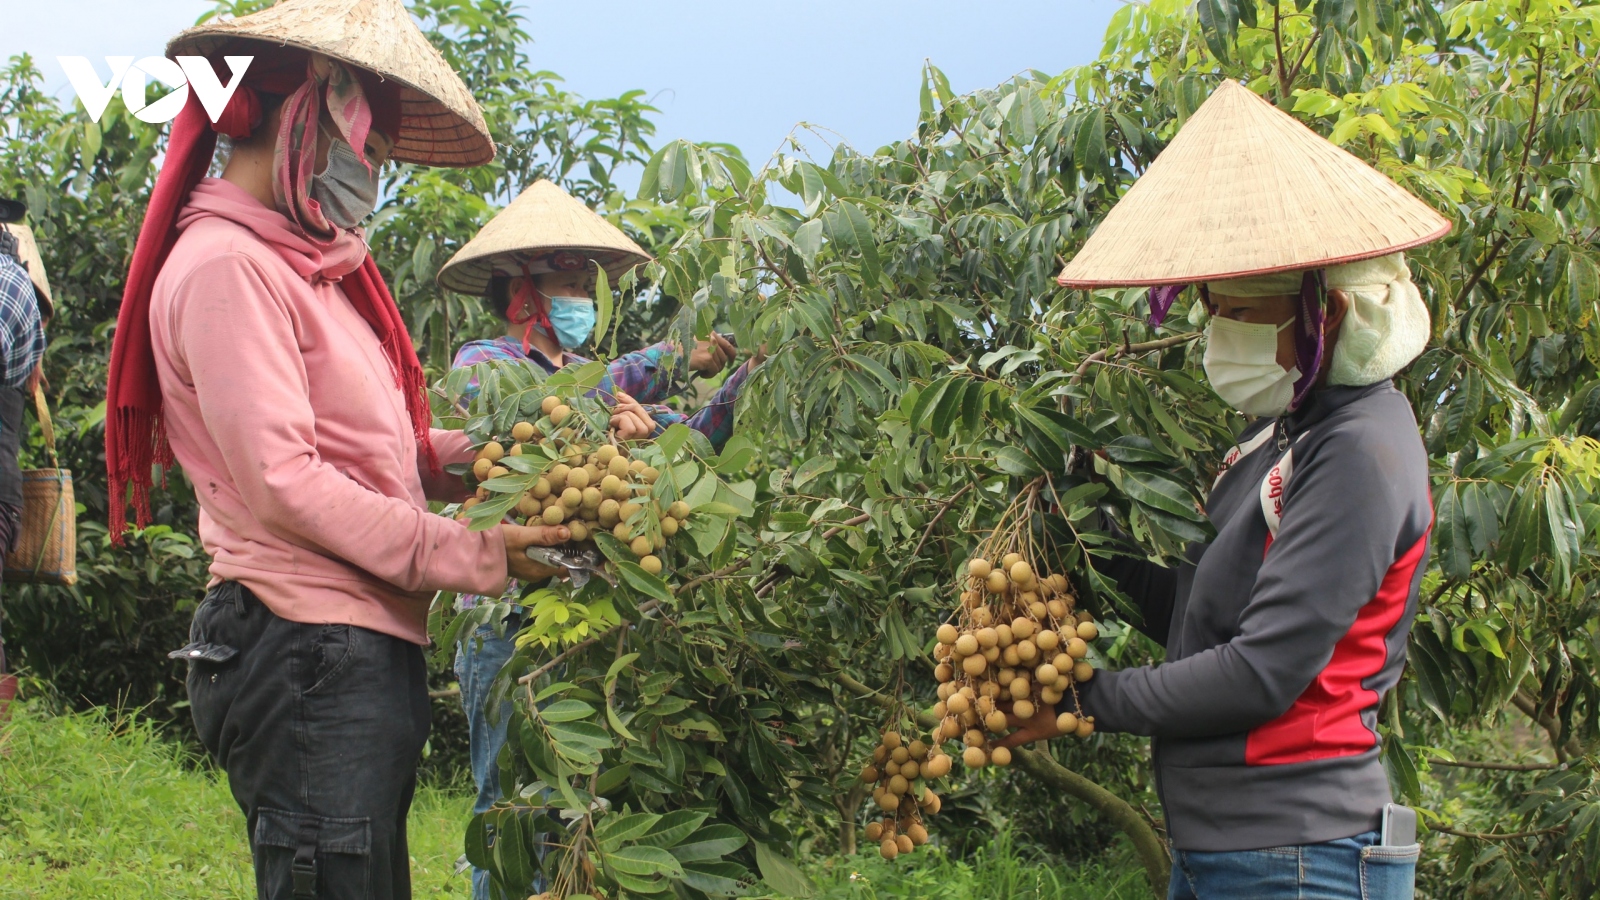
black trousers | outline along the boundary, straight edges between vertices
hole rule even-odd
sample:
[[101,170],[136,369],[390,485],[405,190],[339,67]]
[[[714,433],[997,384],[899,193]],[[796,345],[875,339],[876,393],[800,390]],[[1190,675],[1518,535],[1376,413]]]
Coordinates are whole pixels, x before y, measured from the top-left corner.
[[187,684],[193,718],[203,744],[227,773],[233,795],[245,815],[261,900],[405,900],[412,896],[405,822],[416,784],[416,767],[431,725],[423,648],[398,638],[355,626],[298,624],[277,617],[241,584],[226,581],[211,590],[195,613],[188,646],[170,655],[190,662]]

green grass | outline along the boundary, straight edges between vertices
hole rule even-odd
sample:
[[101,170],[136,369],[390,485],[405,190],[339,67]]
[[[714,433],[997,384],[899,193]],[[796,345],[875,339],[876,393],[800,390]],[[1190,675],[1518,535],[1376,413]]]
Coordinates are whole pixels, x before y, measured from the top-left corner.
[[[112,900],[158,898],[254,898],[254,884],[243,819],[222,778],[138,719],[97,712],[50,716],[27,704],[12,706],[12,720],[0,729],[0,900],[31,898]],[[857,858],[819,860],[809,865],[823,900],[1093,900],[1149,897],[1137,864],[1068,868],[1032,859],[1002,834],[970,860],[951,859],[932,846],[888,864],[871,849]],[[469,878],[453,872],[471,799],[465,794],[425,786],[418,793],[409,821],[414,893],[418,898],[469,897]]]
[[[149,723],[95,712],[49,717],[26,705],[12,705],[12,719],[0,732],[0,898],[93,898],[97,900],[164,898],[254,898],[255,890],[243,819],[222,778],[186,758],[184,750],[156,735]],[[409,830],[415,896],[466,898],[471,891],[467,876],[453,874],[470,797],[426,787],[420,789],[411,813]]]
[[1143,869],[1135,862],[1067,867],[1035,859],[1015,848],[1008,833],[1002,833],[968,860],[951,859],[933,846],[919,848],[913,855],[888,862],[878,858],[875,847],[854,858],[828,860],[811,868],[824,900],[1042,900],[1148,900],[1150,893]]

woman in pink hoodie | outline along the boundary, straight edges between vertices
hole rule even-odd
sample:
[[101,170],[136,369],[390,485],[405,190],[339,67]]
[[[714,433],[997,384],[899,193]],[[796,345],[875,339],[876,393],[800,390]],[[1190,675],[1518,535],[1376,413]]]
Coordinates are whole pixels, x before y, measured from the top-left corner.
[[[190,662],[188,685],[194,719],[203,743],[229,774],[231,790],[246,815],[261,897],[410,897],[405,820],[429,723],[423,651],[429,600],[439,590],[499,594],[511,577],[533,581],[554,573],[526,559],[528,546],[566,541],[567,529],[502,525],[482,532],[428,511],[427,500],[462,500],[466,489],[441,466],[472,458],[465,434],[432,429],[420,366],[396,306],[370,258],[359,223],[374,209],[380,165],[392,154],[422,163],[453,145],[472,165],[493,154],[474,104],[447,121],[450,102],[401,85],[439,83],[441,73],[386,70],[384,48],[425,41],[395,0],[359,5],[400,10],[343,46],[288,39],[289,47],[246,41],[331,14],[357,17],[350,0],[287,0],[269,11],[181,34],[168,53],[193,53],[197,34],[228,34],[211,56],[253,54],[250,73],[214,125],[193,96],[176,121],[131,268],[114,344],[106,442],[115,505],[128,484],[142,526],[153,464],[180,463],[201,505],[199,532],[211,559],[212,587],[195,615],[190,644],[172,655]],[[206,178],[217,131],[234,142],[220,178]],[[436,109],[414,115],[419,97]]]

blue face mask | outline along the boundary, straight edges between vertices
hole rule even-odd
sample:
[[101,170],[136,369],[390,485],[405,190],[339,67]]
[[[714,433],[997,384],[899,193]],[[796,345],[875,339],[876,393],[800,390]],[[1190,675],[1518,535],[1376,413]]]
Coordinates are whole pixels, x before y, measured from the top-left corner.
[[555,337],[564,350],[575,350],[587,343],[591,336],[596,322],[596,308],[594,302],[588,298],[555,296],[550,298],[549,318],[555,332]]

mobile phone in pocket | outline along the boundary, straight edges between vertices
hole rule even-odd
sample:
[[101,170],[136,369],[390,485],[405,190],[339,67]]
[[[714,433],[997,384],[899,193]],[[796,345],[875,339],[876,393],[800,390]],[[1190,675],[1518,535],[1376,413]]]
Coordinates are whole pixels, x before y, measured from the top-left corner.
[[1417,815],[1414,809],[1394,803],[1387,803],[1383,810],[1380,837],[1380,845],[1390,847],[1410,846],[1416,843],[1417,825]]

